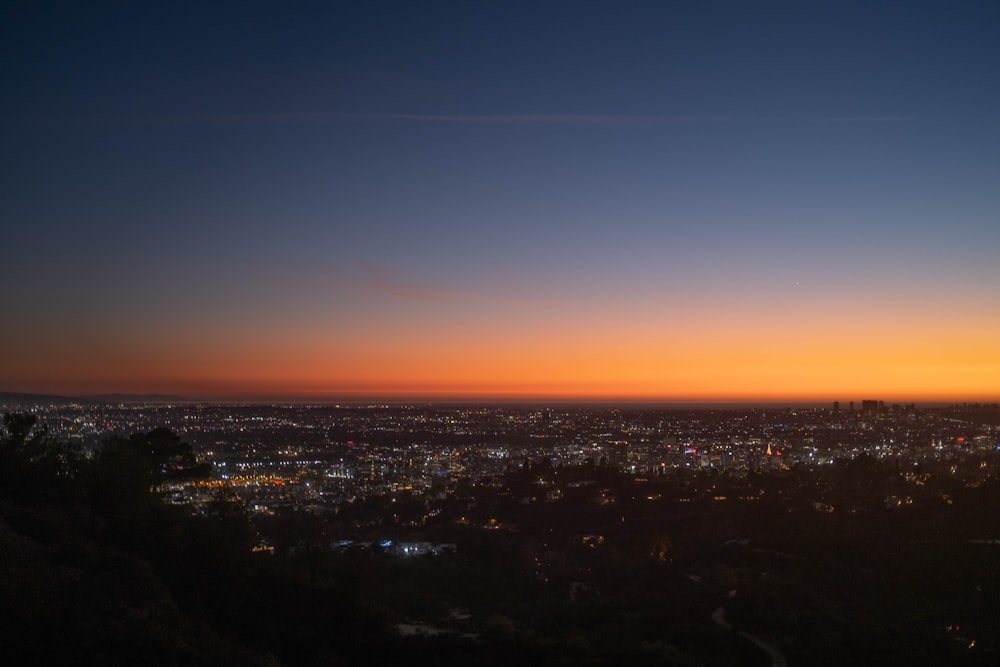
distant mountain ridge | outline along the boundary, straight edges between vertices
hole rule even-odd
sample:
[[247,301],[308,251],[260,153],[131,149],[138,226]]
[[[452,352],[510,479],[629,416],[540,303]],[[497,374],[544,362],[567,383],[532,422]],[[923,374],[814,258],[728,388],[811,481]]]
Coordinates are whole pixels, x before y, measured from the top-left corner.
[[166,394],[138,394],[117,393],[113,394],[102,394],[84,395],[78,398],[92,402],[153,403],[182,402],[188,402],[192,400],[178,395]]
[[37,404],[41,403],[54,404],[87,403],[93,402],[87,399],[57,395],[40,394],[16,392],[0,392],[0,405],[23,404]]
[[158,403],[181,402],[189,400],[177,395],[159,394],[99,394],[75,396],[54,395],[16,392],[0,392],[0,405],[37,404],[65,404],[82,403],[86,404],[105,403]]

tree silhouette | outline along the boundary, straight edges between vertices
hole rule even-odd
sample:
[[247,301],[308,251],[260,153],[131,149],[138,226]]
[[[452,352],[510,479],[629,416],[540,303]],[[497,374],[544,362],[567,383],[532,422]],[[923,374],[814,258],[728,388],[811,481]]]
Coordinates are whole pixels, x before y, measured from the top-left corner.
[[78,447],[58,441],[50,435],[47,428],[38,425],[36,415],[6,413],[3,419],[3,430],[0,436],[0,478],[5,481],[0,487],[0,497],[19,503],[50,503],[77,499],[79,491],[77,478],[83,459]]

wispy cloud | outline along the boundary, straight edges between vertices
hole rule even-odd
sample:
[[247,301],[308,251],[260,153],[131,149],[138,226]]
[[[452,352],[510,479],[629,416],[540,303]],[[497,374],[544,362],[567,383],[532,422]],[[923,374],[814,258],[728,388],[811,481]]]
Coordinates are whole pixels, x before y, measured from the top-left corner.
[[814,122],[843,123],[886,123],[905,122],[919,120],[919,118],[911,116],[846,116],[842,117],[819,117],[808,119]]
[[419,279],[369,262],[336,266],[325,261],[289,262],[257,262],[240,264],[238,270],[255,282],[281,292],[295,292],[333,289],[356,293],[375,294],[394,299],[441,304],[482,302],[503,303],[522,303],[532,300],[523,294],[527,288],[509,276],[499,275],[489,281],[482,275],[474,277],[478,285],[488,285],[483,289],[453,286]]
[[363,282],[364,287],[384,295],[400,299],[432,303],[451,303],[482,299],[487,297],[473,291],[412,281],[376,265],[365,264],[360,267],[364,277]]
[[[373,120],[484,124],[610,124],[643,123],[658,124],[767,122],[789,120],[781,117],[772,117],[700,115],[582,114],[555,114],[535,113],[513,114],[432,114],[392,113],[322,113],[318,114],[280,114],[260,116],[260,122],[301,122],[335,120]],[[845,116],[841,117],[811,117],[794,119],[821,122],[897,122],[918,120],[914,116]]]
[[812,122],[827,123],[890,123],[918,121],[922,118],[906,116],[783,117],[751,116],[607,114],[541,113],[475,114],[377,113],[327,111],[302,112],[207,114],[127,115],[108,114],[88,116],[0,116],[1,123],[56,124],[93,124],[174,125],[217,125],[221,126],[318,124],[345,122],[398,122],[479,125],[657,125]]
[[297,124],[343,122],[401,122],[498,125],[537,124],[601,124],[709,122],[717,119],[709,117],[608,114],[532,113],[493,114],[443,114],[395,113],[321,112],[283,112],[279,113],[245,114],[206,114],[148,117],[141,119],[146,122],[164,122],[202,124]]

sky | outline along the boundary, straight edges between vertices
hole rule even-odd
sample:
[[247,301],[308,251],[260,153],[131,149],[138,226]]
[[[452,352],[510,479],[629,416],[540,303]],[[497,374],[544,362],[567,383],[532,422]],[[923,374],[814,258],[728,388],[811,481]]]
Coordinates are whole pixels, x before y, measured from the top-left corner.
[[696,401],[999,400],[1000,394],[1000,11],[997,2],[667,2],[174,2],[6,2],[0,10],[0,56],[5,64],[0,100],[0,390],[60,394],[167,393],[196,398],[294,397],[689,400]]

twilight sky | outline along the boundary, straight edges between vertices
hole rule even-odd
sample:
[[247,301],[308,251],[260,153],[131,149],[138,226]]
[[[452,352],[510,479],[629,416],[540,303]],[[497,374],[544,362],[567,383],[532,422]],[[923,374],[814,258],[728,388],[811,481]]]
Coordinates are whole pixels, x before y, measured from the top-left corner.
[[716,400],[998,400],[1000,391],[1000,4],[994,2],[504,2],[174,2],[8,2],[0,12],[0,216],[0,390],[56,393],[165,392],[194,397],[577,397]]

